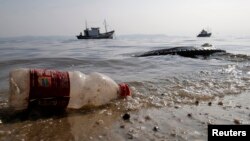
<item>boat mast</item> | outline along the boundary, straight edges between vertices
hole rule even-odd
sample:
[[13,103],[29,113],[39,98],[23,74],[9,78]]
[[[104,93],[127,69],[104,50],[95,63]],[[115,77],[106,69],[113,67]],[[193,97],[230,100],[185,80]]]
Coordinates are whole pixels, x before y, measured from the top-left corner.
[[85,28],[87,29],[88,28],[87,24],[87,20],[85,20]]
[[105,31],[107,32],[107,27],[106,20],[104,20]]

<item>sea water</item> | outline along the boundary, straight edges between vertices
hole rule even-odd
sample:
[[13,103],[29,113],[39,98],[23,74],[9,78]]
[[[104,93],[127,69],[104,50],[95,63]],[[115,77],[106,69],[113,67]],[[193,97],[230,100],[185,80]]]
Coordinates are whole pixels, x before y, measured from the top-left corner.
[[[146,95],[146,98],[152,96],[157,97],[162,94],[168,95],[170,99],[205,97],[212,97],[216,95],[222,96],[229,94],[237,94],[249,87],[250,67],[249,68],[250,43],[250,39],[245,37],[215,37],[207,38],[185,37],[151,36],[123,36],[110,40],[78,40],[73,37],[26,37],[0,38],[0,99],[2,104],[7,102],[8,94],[8,74],[10,70],[17,68],[42,68],[64,70],[78,70],[84,73],[99,72],[106,74],[118,82],[126,82],[133,86],[142,96]],[[220,55],[213,55],[208,58],[187,58],[179,56],[169,55],[162,56],[134,57],[141,53],[152,50],[182,46],[199,46],[204,43],[208,43],[212,44],[217,48],[225,50],[228,54]]]
[[[170,106],[175,103],[187,104],[192,103],[197,100],[202,101],[210,100],[216,97],[223,97],[229,95],[237,95],[249,91],[250,81],[250,37],[218,37],[202,38],[192,37],[148,35],[144,36],[138,35],[133,36],[130,35],[126,36],[119,36],[114,39],[88,40],[78,40],[74,37],[69,36],[51,37],[18,37],[0,38],[0,109],[7,108],[8,98],[9,78],[9,71],[16,68],[40,68],[64,70],[72,71],[77,70],[84,73],[97,72],[103,73],[109,76],[117,82],[125,82],[130,85],[134,93],[132,98],[125,102],[121,100],[112,101],[112,104],[116,106],[118,110],[122,109],[139,110],[140,108],[163,107]],[[134,57],[137,55],[148,51],[179,46],[200,46],[205,43],[209,43],[220,49],[224,50],[228,53],[220,54],[215,54],[205,58],[204,57],[190,58],[172,55],[141,57]],[[30,122],[21,126],[27,126],[34,123]],[[4,132],[4,136],[9,134]],[[19,126],[14,124],[13,126]]]

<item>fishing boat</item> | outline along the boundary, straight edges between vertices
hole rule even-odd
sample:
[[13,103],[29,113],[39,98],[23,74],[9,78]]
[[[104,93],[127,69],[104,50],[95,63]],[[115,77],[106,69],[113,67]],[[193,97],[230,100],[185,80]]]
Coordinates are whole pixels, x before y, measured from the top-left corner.
[[76,36],[78,40],[79,39],[113,39],[113,35],[115,31],[114,30],[110,31],[107,31],[107,26],[106,21],[104,21],[105,29],[106,32],[104,33],[100,33],[100,28],[98,27],[91,27],[90,30],[87,26],[87,23],[85,23],[86,25],[86,27],[84,31],[84,33],[83,35],[81,31],[80,34]]
[[212,33],[210,33],[203,29],[197,36],[198,37],[210,37]]

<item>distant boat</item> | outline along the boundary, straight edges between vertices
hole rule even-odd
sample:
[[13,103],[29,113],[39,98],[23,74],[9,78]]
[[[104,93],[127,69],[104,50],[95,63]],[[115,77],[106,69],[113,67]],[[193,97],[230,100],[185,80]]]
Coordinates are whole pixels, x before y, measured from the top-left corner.
[[207,31],[203,29],[197,36],[198,37],[210,37],[212,33],[208,33]]
[[78,40],[79,39],[113,39],[113,35],[115,31],[114,30],[107,32],[107,29],[106,21],[104,21],[105,26],[105,30],[106,32],[104,33],[100,33],[100,28],[98,27],[91,27],[91,28],[90,30],[87,26],[87,22],[86,25],[86,29],[84,30],[84,34],[83,36],[81,31],[80,34],[76,36]]

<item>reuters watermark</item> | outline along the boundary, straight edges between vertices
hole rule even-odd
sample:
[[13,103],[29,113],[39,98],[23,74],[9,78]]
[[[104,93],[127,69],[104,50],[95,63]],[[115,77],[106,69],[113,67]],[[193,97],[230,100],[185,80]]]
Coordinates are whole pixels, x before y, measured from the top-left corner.
[[208,141],[213,141],[225,139],[239,139],[241,141],[250,141],[250,125],[208,125]]

